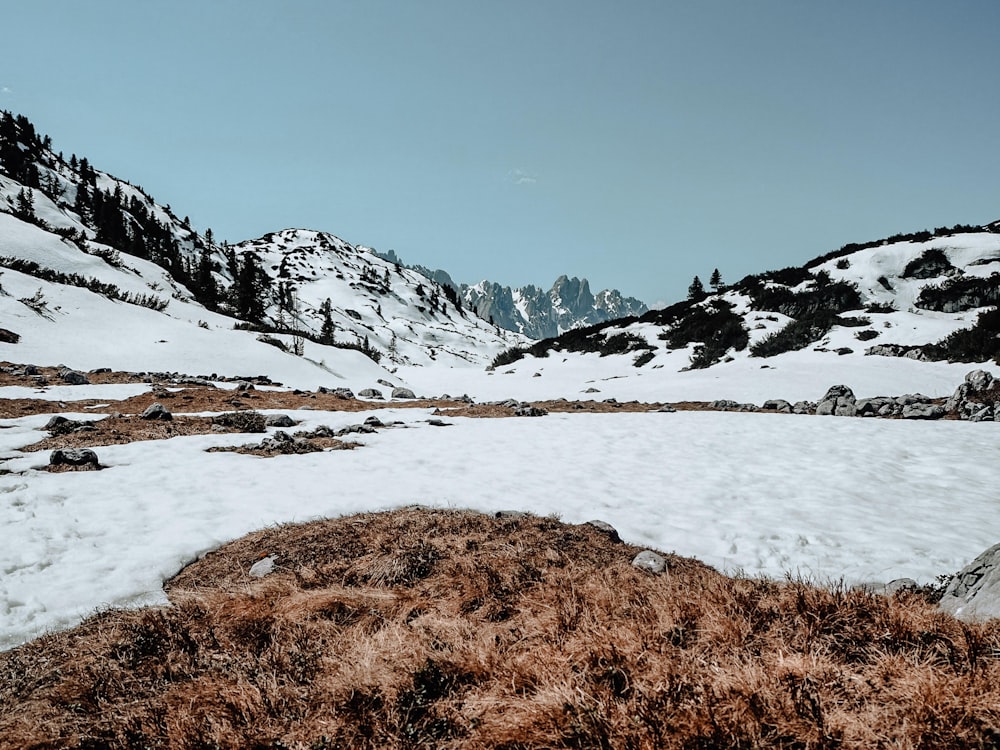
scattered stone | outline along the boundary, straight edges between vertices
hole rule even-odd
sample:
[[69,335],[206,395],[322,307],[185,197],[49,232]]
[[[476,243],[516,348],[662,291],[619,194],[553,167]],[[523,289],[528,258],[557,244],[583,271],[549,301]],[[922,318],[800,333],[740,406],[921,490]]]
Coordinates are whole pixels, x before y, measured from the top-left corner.
[[158,402],[156,402],[143,411],[139,418],[146,420],[154,420],[169,421],[173,419],[172,413],[166,409],[163,405]]
[[979,621],[1000,617],[1000,544],[996,544],[985,551],[959,572],[948,585],[939,604],[941,609],[964,621]]
[[395,388],[396,386],[392,383],[384,379],[378,379],[376,382],[379,384],[388,388]]
[[264,433],[267,426],[267,419],[257,411],[246,410],[223,413],[212,417],[213,424],[218,425],[241,432],[250,433]]
[[344,387],[340,387],[332,389],[323,386],[319,386],[316,393],[332,395],[337,398],[347,400],[354,399],[355,397],[354,393],[348,388]]
[[600,390],[594,387],[590,387],[583,391],[585,393],[598,393],[601,391]]
[[384,396],[380,390],[373,388],[367,388],[359,391],[359,397],[364,398],[383,400]]
[[111,368],[107,367],[101,367],[99,368],[92,369],[87,373],[92,375],[103,374],[107,374],[112,372]]
[[20,335],[7,329],[0,328],[0,343],[17,344],[20,339]]
[[432,426],[441,427],[453,426],[453,423],[447,423],[440,419],[434,418],[428,419],[428,424]]
[[273,572],[275,569],[276,555],[270,555],[259,560],[250,567],[249,572],[249,576],[259,578],[263,577]]
[[523,518],[528,517],[532,514],[523,511],[509,510],[502,510],[495,513],[495,518]]
[[72,385],[82,385],[90,383],[89,379],[81,372],[67,368],[61,368],[58,372],[60,378],[66,383]]
[[610,524],[602,520],[595,519],[587,522],[586,523],[603,533],[615,542],[621,542],[621,539],[616,529]]
[[371,427],[375,428],[384,427],[384,424],[377,416],[373,415],[365,419],[364,424]]
[[635,567],[656,574],[660,574],[666,572],[668,566],[665,558],[655,552],[648,550],[644,550],[636,555],[631,564]]
[[393,389],[391,394],[392,398],[403,399],[416,399],[416,396],[412,390],[402,387],[398,387]]
[[676,413],[676,409],[668,404],[665,404],[655,411],[657,412],[668,413]]
[[514,415],[520,417],[538,417],[547,415],[549,413],[543,408],[537,407],[525,404],[526,405],[520,405],[514,409]]
[[772,411],[789,414],[792,413],[792,405],[784,399],[772,399],[764,402],[761,408],[766,411]]
[[798,401],[793,404],[792,409],[792,414],[804,415],[802,414],[810,415],[816,412],[817,407],[817,403],[806,401]]
[[245,381],[241,381],[236,384],[235,391],[238,392],[245,392],[255,390],[255,386],[251,383]]
[[903,419],[920,419],[924,420],[939,419],[945,415],[945,411],[943,407],[927,403],[917,403],[904,406],[901,413]]
[[99,468],[99,461],[96,453],[90,449],[83,448],[79,449],[56,449],[50,454],[49,463],[52,466],[65,466]]
[[350,425],[335,432],[334,435],[338,437],[348,434],[372,434],[376,432],[375,428],[366,424],[353,424],[355,425]]
[[265,425],[269,427],[290,428],[295,426],[297,423],[286,414],[272,414],[265,417]]

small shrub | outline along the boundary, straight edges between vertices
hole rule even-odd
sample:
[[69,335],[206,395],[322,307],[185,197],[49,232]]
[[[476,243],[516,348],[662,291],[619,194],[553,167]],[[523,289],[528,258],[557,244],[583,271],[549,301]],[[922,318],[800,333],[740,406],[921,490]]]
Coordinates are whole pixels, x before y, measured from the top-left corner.
[[879,332],[875,330],[871,329],[864,329],[866,330],[859,331],[855,333],[855,338],[861,341],[868,341],[873,339],[879,336]]
[[902,274],[903,278],[927,279],[939,276],[954,267],[944,252],[937,248],[928,248],[919,257],[912,260],[906,265]]
[[896,312],[896,307],[891,303],[884,303],[874,302],[867,305],[865,309],[867,313],[883,313],[881,314]]
[[494,369],[508,365],[520,360],[524,357],[525,351],[518,347],[512,347],[497,354],[492,360],[491,365]]
[[994,273],[987,278],[968,276],[952,277],[940,285],[931,285],[923,288],[914,303],[917,308],[941,312],[958,312],[993,305],[1000,303],[1000,273]]
[[651,349],[638,354],[633,361],[633,365],[638,368],[643,366],[655,358],[655,351]]
[[850,260],[846,258],[840,258],[836,263],[836,268],[841,270],[845,270],[850,268]]

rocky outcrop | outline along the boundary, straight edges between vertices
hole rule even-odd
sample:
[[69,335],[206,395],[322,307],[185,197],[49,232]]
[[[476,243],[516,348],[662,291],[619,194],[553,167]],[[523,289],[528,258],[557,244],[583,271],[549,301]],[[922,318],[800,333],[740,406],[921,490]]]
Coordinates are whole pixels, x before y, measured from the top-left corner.
[[587,280],[563,275],[558,278],[548,291],[530,284],[516,289],[487,281],[472,286],[462,285],[460,292],[467,306],[475,310],[478,315],[502,328],[519,332],[533,339],[551,338],[571,329],[647,312],[647,306],[638,299],[623,296],[618,290],[604,290],[593,295]]
[[939,604],[940,608],[959,619],[967,621],[977,621],[1000,617],[1000,544],[996,544],[982,553],[954,577],[946,589]]
[[815,415],[856,416],[856,399],[852,389],[845,385],[834,385],[829,388],[816,407]]
[[392,398],[409,400],[416,399],[416,396],[411,389],[403,387],[396,387],[391,391]]
[[965,380],[948,400],[944,407],[945,411],[955,415],[960,419],[976,422],[983,421],[996,421],[997,416],[1000,412],[1000,381],[996,380],[991,374],[983,370],[974,370],[966,375]]

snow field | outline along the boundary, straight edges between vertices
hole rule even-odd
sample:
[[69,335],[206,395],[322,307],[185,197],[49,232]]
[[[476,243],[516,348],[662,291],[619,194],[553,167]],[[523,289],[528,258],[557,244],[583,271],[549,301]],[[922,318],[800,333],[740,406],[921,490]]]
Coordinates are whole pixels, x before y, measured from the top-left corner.
[[357,437],[361,449],[265,459],[228,453],[205,453],[206,447],[257,442],[261,436],[205,435],[97,448],[104,471],[52,474],[42,471],[47,453],[11,455],[15,447],[37,440],[48,415],[1,421],[6,474],[0,477],[0,637],[0,648],[9,648],[48,629],[71,626],[98,608],[164,602],[160,583],[196,557],[226,541],[271,524],[417,504],[495,511],[509,508],[556,515],[568,522],[607,520],[630,542],[692,556],[725,570],[780,577],[790,574],[852,583],[909,576],[929,583],[938,574],[955,572],[1000,537],[995,468],[1000,457],[1000,426],[991,423],[913,422],[731,413],[552,414],[536,419],[448,419],[453,427],[428,426],[429,410],[383,409],[359,413],[291,411],[303,430],[325,424],[335,429],[376,414],[385,422],[400,419],[409,426]]

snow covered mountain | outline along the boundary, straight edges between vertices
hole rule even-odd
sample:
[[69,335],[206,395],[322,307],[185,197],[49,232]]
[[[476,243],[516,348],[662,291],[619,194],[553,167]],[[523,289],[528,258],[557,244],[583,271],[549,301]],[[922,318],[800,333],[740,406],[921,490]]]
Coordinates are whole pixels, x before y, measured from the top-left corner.
[[[78,320],[79,315],[95,316],[106,304],[133,303],[150,313],[198,327],[191,338],[201,338],[206,330],[243,328],[255,351],[270,349],[260,361],[271,359],[274,352],[302,358],[312,352],[322,364],[316,378],[342,360],[355,361],[358,352],[384,367],[376,369],[383,375],[401,365],[454,364],[486,365],[502,349],[524,342],[523,337],[501,330],[463,308],[457,296],[426,278],[326,233],[290,229],[233,246],[216,243],[210,230],[200,234],[140,188],[93,168],[86,159],[54,152],[49,137],[39,135],[26,117],[0,114],[0,266],[10,289],[34,286],[51,311],[58,302],[73,300],[47,319],[45,340],[54,343],[101,319]],[[8,319],[17,322],[26,307],[15,298]],[[174,325],[150,318],[145,324],[150,330]],[[36,351],[32,358],[45,363],[58,354]],[[0,355],[23,362],[27,348],[22,342],[19,355]],[[22,337],[26,343],[35,331],[24,321]],[[114,315],[115,325],[127,325],[126,316]],[[237,351],[220,342],[216,352]],[[214,357],[220,371],[233,370]],[[146,362],[163,359],[151,351]],[[87,294],[102,298],[85,302]],[[119,353],[114,361],[126,366]]]
[[472,286],[462,285],[461,292],[468,306],[476,310],[481,317],[492,320],[505,329],[519,332],[533,339],[548,338],[570,330],[632,315],[638,315],[647,311],[647,306],[636,298],[622,296],[618,290],[611,289],[592,294],[587,280],[561,275],[548,291],[531,285],[513,289],[486,280]]
[[[446,270],[440,269],[433,270],[418,264],[407,267],[420,272],[429,279],[456,290],[467,308],[472,309],[481,317],[506,330],[517,332],[531,339],[541,339],[555,336],[570,330],[628,316],[639,315],[649,310],[643,302],[633,297],[625,297],[616,289],[602,290],[595,295],[591,293],[588,280],[561,275],[548,291],[532,285],[514,288],[486,280],[474,284],[456,283]],[[402,263],[393,250],[377,255],[395,263]]]
[[733,285],[661,309],[572,331],[503,353],[494,363],[497,372],[511,376],[499,380],[504,392],[516,395],[527,392],[555,395],[589,392],[648,399],[665,398],[719,399],[818,398],[827,385],[846,381],[871,396],[904,388],[945,396],[971,364],[992,366],[1000,355],[1000,233],[996,224],[980,227],[960,226],[897,236],[876,242],[849,245],[797,267],[748,276]]

